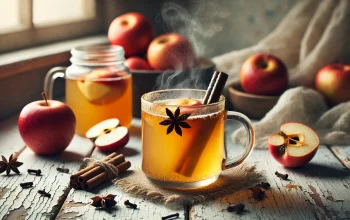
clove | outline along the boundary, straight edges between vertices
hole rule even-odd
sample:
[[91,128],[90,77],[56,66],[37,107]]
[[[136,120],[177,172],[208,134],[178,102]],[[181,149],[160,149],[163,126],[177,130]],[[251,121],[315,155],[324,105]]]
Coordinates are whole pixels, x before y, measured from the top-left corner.
[[23,182],[25,183],[20,183],[20,186],[25,189],[28,188],[32,187],[33,186],[33,182]]
[[256,186],[255,186],[251,188],[248,188],[252,191],[253,195],[253,198],[257,200],[262,200],[265,196],[265,191],[263,191],[260,187]]
[[167,216],[162,217],[162,220],[166,220],[172,218],[179,218],[179,213],[174,213],[176,214],[172,214]]
[[29,169],[26,171],[30,174],[35,174],[36,176],[40,176],[41,174],[41,170],[39,169],[37,170],[33,169]]
[[256,186],[260,187],[264,189],[269,189],[270,188],[270,184],[267,182],[262,182],[256,185]]
[[51,197],[51,194],[46,192],[44,191],[46,190],[38,190],[38,193],[46,197]]
[[287,180],[288,178],[288,174],[282,174],[276,171],[275,174],[275,175],[283,180]]
[[136,209],[137,207],[137,205],[133,203],[132,204],[129,200],[125,200],[127,201],[124,201],[124,205],[131,208]]
[[68,168],[58,167],[57,166],[56,170],[63,173],[69,173],[69,169]]
[[244,210],[245,206],[244,204],[240,203],[238,204],[236,204],[232,206],[228,206],[227,209],[228,212],[236,212],[238,214],[242,212]]

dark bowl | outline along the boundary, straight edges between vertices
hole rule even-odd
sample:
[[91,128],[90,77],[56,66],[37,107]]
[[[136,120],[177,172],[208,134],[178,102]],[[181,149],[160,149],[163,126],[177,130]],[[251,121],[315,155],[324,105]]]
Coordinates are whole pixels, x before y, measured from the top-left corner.
[[247,116],[252,119],[260,119],[264,117],[268,111],[269,111],[274,107],[278,100],[280,96],[267,96],[251,94],[244,92],[240,84],[238,83],[236,84],[232,84],[229,88],[229,97],[233,107],[235,111],[241,112]]
[[[211,79],[212,75],[215,70],[215,65],[210,59],[204,58],[198,58],[194,68],[188,70],[178,71],[168,71],[170,70],[165,71],[145,70],[132,70],[133,92],[133,117],[141,117],[141,96],[148,92],[154,91],[158,89],[163,89],[158,87],[157,86],[157,79],[162,73],[167,75],[171,75],[175,73],[179,74],[194,74],[200,78],[201,84],[196,86],[197,89],[206,89]],[[181,80],[186,80],[185,78]]]

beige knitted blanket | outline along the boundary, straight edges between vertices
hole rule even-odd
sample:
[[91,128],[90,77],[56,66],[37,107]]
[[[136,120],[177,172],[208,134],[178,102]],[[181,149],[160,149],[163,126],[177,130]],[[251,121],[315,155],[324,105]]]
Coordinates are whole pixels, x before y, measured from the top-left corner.
[[[249,57],[257,53],[268,53],[279,57],[287,65],[289,76],[289,83],[291,87],[304,86],[312,86],[318,70],[328,64],[337,61],[350,62],[350,0],[306,0],[300,2],[287,14],[274,31],[254,46],[237,51],[232,52],[213,58],[218,70],[226,72],[230,75],[227,86],[239,80],[239,73],[242,63]],[[350,144],[350,102],[344,103],[332,108],[328,109],[321,95],[317,92],[310,89],[299,88],[289,89],[281,97],[277,105],[259,122],[254,125],[257,141],[256,148],[267,148],[267,139],[269,135],[278,131],[281,124],[290,121],[302,122],[314,128],[320,136],[322,144],[336,145],[341,144]],[[243,130],[238,130],[233,135],[233,139],[237,142],[244,143]]]

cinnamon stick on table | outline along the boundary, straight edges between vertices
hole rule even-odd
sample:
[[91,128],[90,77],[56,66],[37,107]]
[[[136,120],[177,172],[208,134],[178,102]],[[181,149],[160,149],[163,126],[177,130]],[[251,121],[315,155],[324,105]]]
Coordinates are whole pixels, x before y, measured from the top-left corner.
[[[198,132],[194,139],[185,147],[186,150],[182,154],[182,155],[175,168],[175,172],[185,176],[191,177],[198,163],[206,145],[218,121],[213,121],[213,123],[207,125],[200,130]],[[214,103],[219,101],[221,94],[227,80],[228,76],[226,73],[220,72],[219,73],[215,71],[212,78],[207,90],[204,98],[201,104],[209,104]],[[188,155],[195,155],[192,157],[188,157]],[[197,134],[199,136],[200,133],[200,138],[197,138]]]
[[[106,172],[104,172],[88,180],[82,184],[82,188],[85,190],[90,190],[94,188],[104,182],[108,180],[109,177],[108,176]],[[116,168],[118,171],[118,173],[120,173],[124,172],[131,167],[131,165],[130,161],[124,161],[116,166]]]
[[[78,182],[82,183],[87,181],[92,178],[95,177],[100,174],[104,172],[104,169],[102,167],[98,166],[83,174],[78,177]],[[115,157],[110,159],[108,162],[109,163],[115,165],[117,165],[125,161],[125,158],[123,154],[120,154]]]
[[[93,164],[71,175],[70,179],[71,181],[75,181],[78,180],[78,177],[87,172],[97,167],[97,165]],[[105,162],[113,158],[118,155],[118,153],[114,152],[104,158],[103,161],[105,161]]]

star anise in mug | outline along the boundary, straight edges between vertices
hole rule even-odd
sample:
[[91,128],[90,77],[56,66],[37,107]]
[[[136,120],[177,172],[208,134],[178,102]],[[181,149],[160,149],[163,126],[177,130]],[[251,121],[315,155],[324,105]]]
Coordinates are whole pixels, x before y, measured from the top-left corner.
[[180,109],[179,107],[175,110],[174,115],[167,107],[166,109],[166,113],[169,117],[169,119],[163,121],[158,124],[165,126],[168,126],[167,130],[167,134],[171,133],[174,129],[175,128],[176,133],[181,136],[182,136],[182,129],[180,128],[191,128],[189,124],[186,122],[184,121],[191,115],[189,114],[184,114],[180,115]]
[[92,200],[91,205],[95,207],[99,207],[103,209],[107,209],[112,207],[116,205],[117,202],[114,199],[116,196],[117,195],[109,194],[105,196],[95,196],[91,198]]
[[6,175],[9,175],[11,171],[11,170],[17,174],[18,174],[21,172],[17,169],[24,163],[17,161],[17,157],[13,157],[13,155],[10,156],[9,160],[7,160],[2,154],[2,161],[0,161],[0,173],[2,173],[6,171]]

